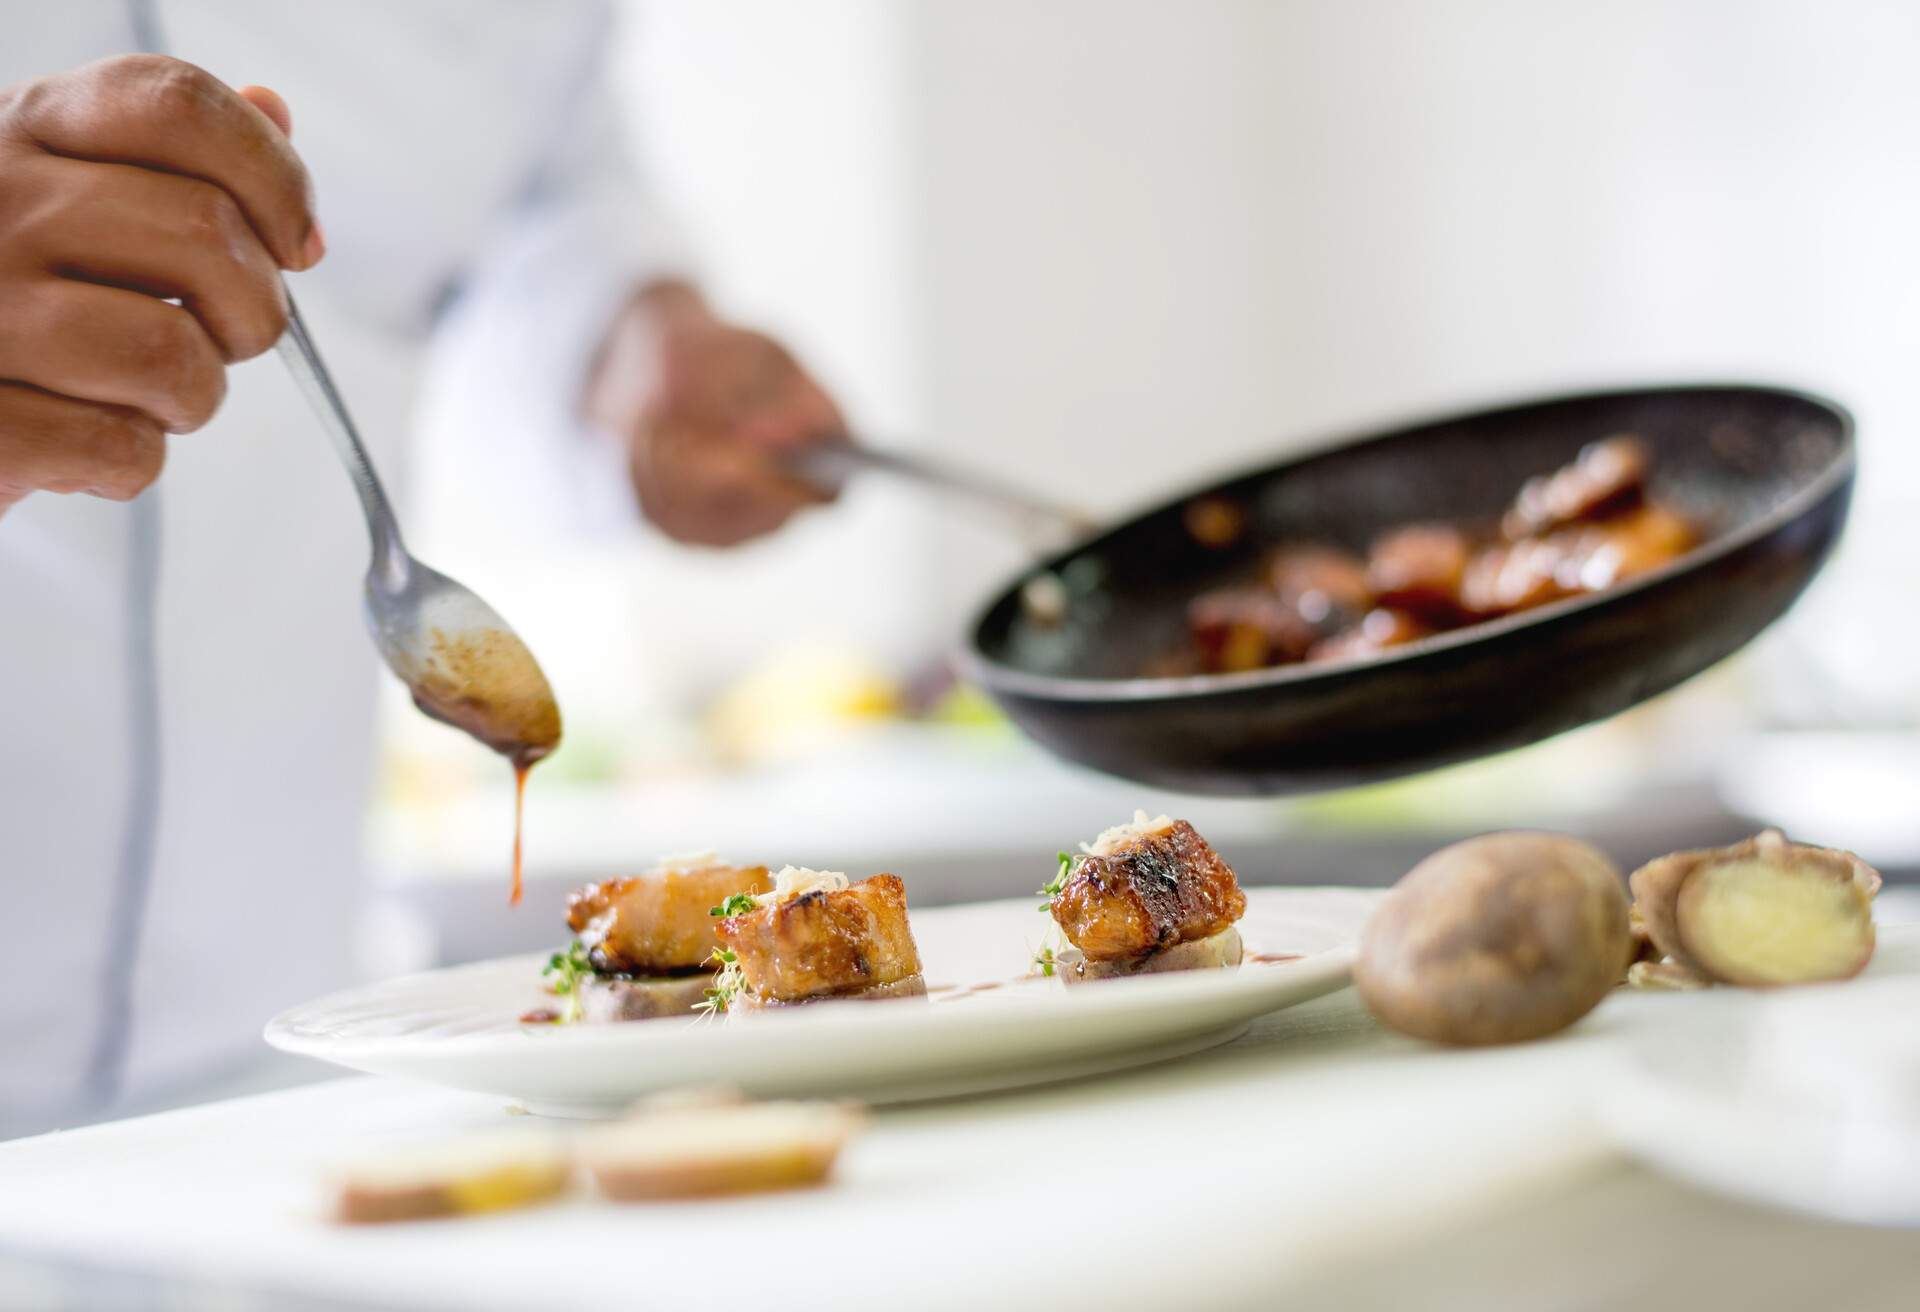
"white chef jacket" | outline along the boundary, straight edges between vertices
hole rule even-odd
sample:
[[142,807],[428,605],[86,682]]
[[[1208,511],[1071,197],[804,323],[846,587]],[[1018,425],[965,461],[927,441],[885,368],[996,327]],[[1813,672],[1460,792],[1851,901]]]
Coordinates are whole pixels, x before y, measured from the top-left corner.
[[[224,410],[204,431],[172,440],[164,477],[132,507],[76,496],[32,495],[0,521],[0,1025],[0,1133],[78,1118],[244,1061],[275,1010],[349,981],[378,667],[358,612],[367,541],[346,477],[272,355],[234,369]],[[436,387],[514,417],[486,430],[564,446],[587,359],[620,299],[640,280],[666,272],[673,252],[621,152],[601,71],[611,16],[602,0],[330,0],[325,4],[163,0],[151,6],[167,49],[231,83],[272,85],[292,106],[296,144],[313,172],[329,257],[290,281],[383,469],[396,477],[415,384],[441,331]],[[137,48],[142,0],[1,0],[0,85]]]

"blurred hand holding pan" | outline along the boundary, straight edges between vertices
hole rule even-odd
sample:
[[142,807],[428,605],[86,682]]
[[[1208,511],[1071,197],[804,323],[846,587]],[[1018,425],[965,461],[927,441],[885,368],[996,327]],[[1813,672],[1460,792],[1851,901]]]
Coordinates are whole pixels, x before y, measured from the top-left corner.
[[[1463,414],[1360,437],[1181,494],[1042,562],[1009,584],[973,623],[962,667],[1026,733],[1055,755],[1133,781],[1203,795],[1281,795],[1367,784],[1513,749],[1615,714],[1671,688],[1737,651],[1789,608],[1830,554],[1846,517],[1856,467],[1852,419],[1839,405],[1806,393],[1754,385],[1701,385],[1585,393]],[[1382,531],[1420,521],[1497,522],[1525,480],[1568,464],[1586,444],[1617,433],[1635,433],[1652,452],[1652,491],[1694,523],[1702,541],[1676,560],[1607,589],[1425,638],[1366,658],[1177,677],[1141,677],[1185,639],[1188,605],[1198,594],[1247,578],[1277,544],[1306,541],[1336,544],[1361,554]],[[1038,616],[1022,605],[1022,589],[1044,572],[1066,581],[1072,593],[1063,614]],[[1244,516],[1237,536],[1194,532],[1192,508],[1198,499]]]

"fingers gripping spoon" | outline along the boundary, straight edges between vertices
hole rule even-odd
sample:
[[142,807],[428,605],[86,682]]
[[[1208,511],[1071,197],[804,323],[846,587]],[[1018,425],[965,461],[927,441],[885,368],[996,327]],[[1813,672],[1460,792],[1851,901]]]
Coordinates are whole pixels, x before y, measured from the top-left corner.
[[314,410],[355,485],[368,525],[373,553],[365,581],[364,608],[369,631],[384,661],[407,687],[416,706],[427,715],[460,729],[509,760],[516,772],[516,812],[512,901],[517,904],[521,893],[521,817],[526,771],[558,747],[562,719],[548,682],[532,653],[498,613],[468,588],[413,558],[406,550],[390,502],[345,405],[289,293],[288,326],[277,345],[278,353]]

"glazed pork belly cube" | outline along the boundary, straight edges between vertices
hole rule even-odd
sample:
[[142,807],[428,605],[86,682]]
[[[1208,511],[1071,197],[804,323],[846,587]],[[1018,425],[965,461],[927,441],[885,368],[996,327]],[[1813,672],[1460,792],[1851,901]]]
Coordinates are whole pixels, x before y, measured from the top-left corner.
[[[1072,859],[1063,884],[1051,903],[1051,915],[1090,967],[1105,963],[1137,967],[1153,956],[1232,933],[1232,943],[1220,943],[1223,956],[1239,961],[1238,934],[1232,928],[1245,911],[1246,900],[1234,872],[1188,823],[1162,817],[1151,821],[1141,812],[1134,823],[1106,831],[1080,858]],[[1231,964],[1225,960],[1194,960],[1186,964]]]
[[1665,565],[1698,545],[1700,535],[1690,520],[1666,506],[1650,502],[1634,510],[1590,526],[1585,535],[1586,551],[1579,563],[1580,580],[1588,589],[1602,589]]
[[736,867],[705,856],[667,861],[642,874],[586,886],[569,897],[567,921],[585,947],[594,970],[609,974],[660,975],[713,968],[712,956],[718,944],[718,919],[709,912],[736,894],[766,893],[773,886],[766,866]]
[[1266,564],[1266,578],[1273,592],[1289,605],[1323,637],[1358,619],[1372,607],[1373,595],[1365,562],[1339,547],[1313,544],[1293,544],[1273,551]]
[[1567,597],[1603,590],[1679,557],[1698,543],[1692,523],[1673,511],[1656,503],[1646,503],[1596,522],[1571,525],[1541,536],[1488,547],[1475,558],[1463,583],[1462,596],[1469,609],[1482,616],[1506,614]]
[[1307,660],[1314,662],[1366,659],[1397,646],[1401,646],[1431,635],[1435,630],[1408,612],[1377,607],[1365,615],[1358,624],[1316,644],[1310,651]]
[[1412,613],[1429,622],[1445,627],[1459,622],[1464,616],[1461,588],[1471,556],[1471,546],[1463,531],[1446,524],[1416,524],[1394,530],[1379,537],[1371,546],[1367,566],[1368,581],[1378,606]]
[[746,1007],[788,1005],[834,997],[886,997],[925,994],[920,958],[909,927],[904,883],[889,872],[853,884],[837,872],[798,871],[789,868],[776,877],[775,891],[758,899],[757,908],[720,920],[718,930],[723,946],[735,953],[743,989],[735,1004]]
[[1300,660],[1319,636],[1319,631],[1303,617],[1293,603],[1260,585],[1213,590],[1194,599],[1188,609],[1188,628],[1203,670],[1212,673],[1240,672]]
[[1632,508],[1643,496],[1653,457],[1644,442],[1634,435],[1620,434],[1587,445],[1578,454],[1575,461],[1550,474],[1534,477],[1524,484],[1502,522],[1502,532],[1514,541],[1579,521],[1600,518]]
[[1524,610],[1576,594],[1584,589],[1576,576],[1581,530],[1559,530],[1546,536],[1490,545],[1475,555],[1462,584],[1463,603],[1478,618],[1489,618]]

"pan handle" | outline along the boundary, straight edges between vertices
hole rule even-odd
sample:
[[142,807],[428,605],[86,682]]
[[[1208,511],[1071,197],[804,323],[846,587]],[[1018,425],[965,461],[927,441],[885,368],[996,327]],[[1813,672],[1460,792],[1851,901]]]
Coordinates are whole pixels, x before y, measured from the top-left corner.
[[846,438],[796,448],[784,458],[790,473],[822,489],[837,491],[859,473],[879,473],[998,512],[1012,521],[1023,539],[1040,550],[1058,548],[1091,534],[1099,526],[1093,518],[1077,509],[1032,496],[989,477],[892,450],[870,447]]

